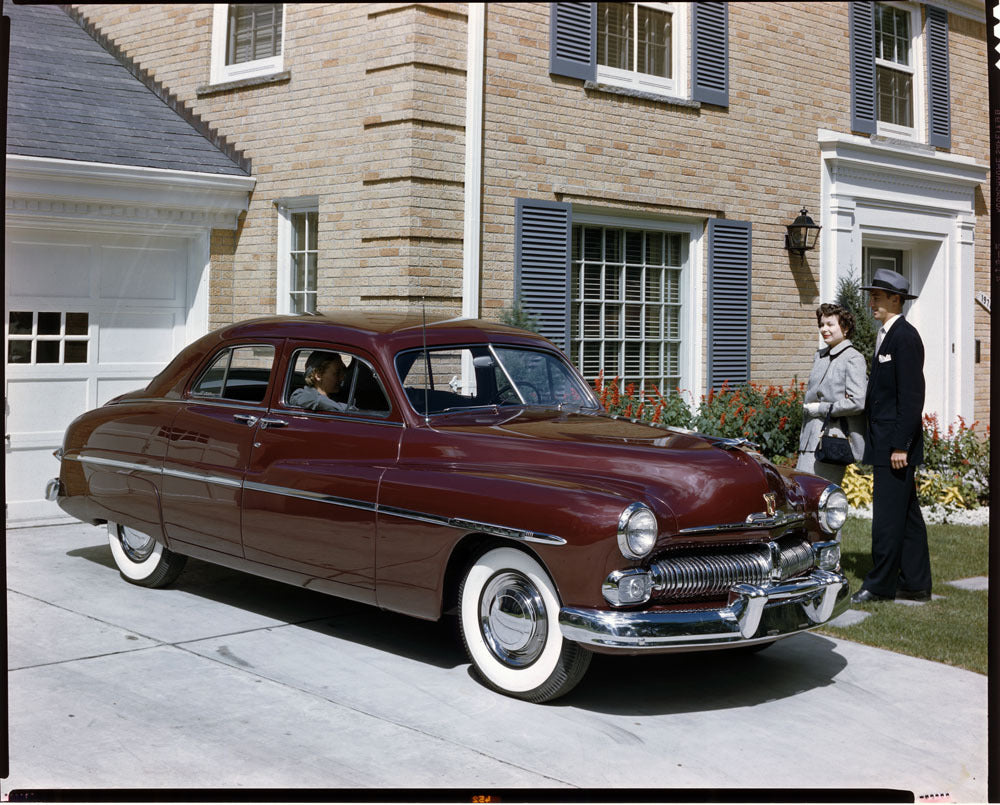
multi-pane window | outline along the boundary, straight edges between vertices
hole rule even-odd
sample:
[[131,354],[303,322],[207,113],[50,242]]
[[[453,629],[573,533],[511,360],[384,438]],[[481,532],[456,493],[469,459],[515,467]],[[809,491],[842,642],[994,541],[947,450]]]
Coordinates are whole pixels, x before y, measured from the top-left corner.
[[296,313],[315,312],[317,308],[317,278],[318,240],[317,236],[318,212],[314,210],[289,213],[291,233],[289,257],[289,283],[290,311]]
[[281,54],[282,40],[283,4],[230,4],[228,10],[226,57],[226,64],[230,65],[272,58]]
[[913,49],[911,43],[911,13],[901,8],[877,2],[875,7],[876,93],[878,121],[906,128],[914,128],[914,78]]
[[8,319],[7,348],[7,362],[13,364],[79,364],[88,362],[89,341],[89,314],[84,312],[31,311],[10,311]]
[[673,15],[660,4],[626,3],[598,3],[597,40],[597,63],[603,66],[667,78],[672,78],[672,43]]
[[572,280],[572,358],[588,380],[594,380],[602,371],[607,382],[617,377],[623,389],[630,382],[638,389],[657,389],[663,393],[675,392],[681,380],[682,329],[682,274],[687,235],[676,233],[605,226],[577,225],[573,227],[571,260]]

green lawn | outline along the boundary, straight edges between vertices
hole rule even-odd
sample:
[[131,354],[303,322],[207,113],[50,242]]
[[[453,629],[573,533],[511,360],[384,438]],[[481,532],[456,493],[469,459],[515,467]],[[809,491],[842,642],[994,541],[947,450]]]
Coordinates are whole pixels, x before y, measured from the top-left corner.
[[[950,586],[947,581],[988,575],[988,530],[987,526],[928,525],[934,595],[941,597],[918,606],[892,602],[879,602],[853,607],[872,614],[860,623],[845,627],[825,627],[819,631],[833,636],[960,667],[983,674],[987,674],[988,595],[986,591],[966,591]],[[871,567],[870,546],[870,521],[850,518],[843,528],[842,567],[850,581],[852,593],[860,588],[862,579]]]

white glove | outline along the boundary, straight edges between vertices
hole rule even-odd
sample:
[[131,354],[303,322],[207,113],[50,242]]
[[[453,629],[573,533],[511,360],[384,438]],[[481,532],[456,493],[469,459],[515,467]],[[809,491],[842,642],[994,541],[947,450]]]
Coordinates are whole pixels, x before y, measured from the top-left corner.
[[817,402],[813,402],[809,403],[804,403],[804,412],[811,418],[818,418],[821,414],[822,403]]

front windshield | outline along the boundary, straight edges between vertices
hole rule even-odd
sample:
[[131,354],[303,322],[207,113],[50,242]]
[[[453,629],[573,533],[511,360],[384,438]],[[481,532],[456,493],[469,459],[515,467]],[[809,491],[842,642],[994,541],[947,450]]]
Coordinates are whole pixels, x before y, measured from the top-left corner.
[[433,414],[472,408],[531,405],[552,406],[566,405],[598,410],[599,404],[587,386],[569,365],[553,352],[502,346],[476,345],[460,347],[441,347],[403,352],[396,356],[396,368],[411,405],[420,414]]

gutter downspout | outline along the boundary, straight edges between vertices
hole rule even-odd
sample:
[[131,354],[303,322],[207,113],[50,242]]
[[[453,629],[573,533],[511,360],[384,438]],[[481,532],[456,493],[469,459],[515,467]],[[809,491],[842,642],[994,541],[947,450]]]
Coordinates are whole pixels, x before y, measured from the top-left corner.
[[470,2],[468,6],[468,29],[466,95],[464,196],[463,265],[462,317],[478,318],[480,314],[480,276],[483,128],[484,50],[485,38],[485,4]]

